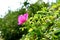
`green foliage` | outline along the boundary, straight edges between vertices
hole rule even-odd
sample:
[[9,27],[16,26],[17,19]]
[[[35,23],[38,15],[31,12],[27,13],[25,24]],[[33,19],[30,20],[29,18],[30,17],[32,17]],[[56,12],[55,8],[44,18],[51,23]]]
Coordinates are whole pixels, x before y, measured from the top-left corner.
[[[24,25],[23,26],[21,25],[21,26],[18,26],[17,23],[19,23],[17,22],[18,15],[20,15],[21,13],[25,13],[26,12],[25,9],[22,9],[18,11],[14,11],[13,13],[12,11],[9,11],[8,14],[3,18],[3,23],[1,24],[2,25],[2,36],[5,40],[17,40],[22,37],[22,34],[26,34],[27,33],[27,29],[24,28]],[[24,30],[22,31],[22,28],[24,28]],[[26,33],[23,32],[26,32]],[[21,28],[21,27],[23,27]],[[21,12],[20,11],[21,11]]]
[[[60,40],[60,4],[58,3],[52,4],[49,8],[49,5],[43,2],[43,3],[36,2],[35,4],[31,4],[28,8],[26,12],[26,9],[22,8],[20,10],[16,11],[11,11],[9,10],[7,15],[2,19],[0,19],[1,23],[0,22],[1,32],[2,32],[1,35],[5,40],[20,40],[18,39],[23,40]],[[25,13],[28,12],[29,16],[28,20],[22,25],[18,26],[17,24],[18,22],[17,21],[18,15],[20,15]],[[25,4],[25,6],[26,6],[26,5]]]

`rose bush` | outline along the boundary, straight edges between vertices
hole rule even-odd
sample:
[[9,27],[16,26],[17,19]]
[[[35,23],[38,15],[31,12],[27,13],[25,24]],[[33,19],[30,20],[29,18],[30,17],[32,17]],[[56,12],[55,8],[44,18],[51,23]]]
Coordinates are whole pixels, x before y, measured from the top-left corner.
[[[0,25],[1,29],[1,34],[2,38],[4,38],[6,40],[60,40],[60,3],[53,3],[53,4],[49,6],[48,3],[47,3],[42,2],[41,4],[39,0],[38,2],[37,2],[34,4],[29,4],[31,5],[27,8],[27,12],[26,10],[23,6],[20,10],[16,11],[9,11],[7,15],[1,20],[0,21],[1,21]],[[27,14],[24,13],[29,13]],[[29,14],[29,18],[28,16]],[[18,22],[19,22],[19,23],[18,24]]]

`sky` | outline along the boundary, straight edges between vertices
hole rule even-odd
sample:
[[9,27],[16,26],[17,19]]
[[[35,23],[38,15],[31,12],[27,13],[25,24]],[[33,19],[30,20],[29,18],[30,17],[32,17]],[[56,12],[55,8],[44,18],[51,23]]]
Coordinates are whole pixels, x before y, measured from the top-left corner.
[[[24,0],[0,0],[0,18],[3,18],[5,16],[9,9],[13,11],[17,10],[19,7],[20,9],[23,4]],[[36,2],[38,0],[30,0],[27,2],[31,3],[31,4]],[[47,3],[49,1],[45,0],[43,1]],[[49,0],[50,4],[52,2],[52,0]],[[53,0],[55,2],[57,1]],[[1,17],[1,15],[2,15],[2,16]]]

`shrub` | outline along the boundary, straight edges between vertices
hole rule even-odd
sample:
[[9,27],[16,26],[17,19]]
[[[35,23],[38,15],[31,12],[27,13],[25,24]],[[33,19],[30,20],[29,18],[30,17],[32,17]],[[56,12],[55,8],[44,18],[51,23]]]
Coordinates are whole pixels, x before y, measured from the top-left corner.
[[[40,4],[37,2],[35,4],[31,4],[28,8],[26,12],[26,9],[22,8],[20,10],[16,11],[12,12],[14,11],[9,11],[7,15],[2,19],[4,21],[0,22],[3,24],[0,24],[1,26],[1,33],[2,31],[1,36],[6,40],[20,40],[18,39],[23,40],[60,40],[60,12],[58,11],[60,11],[59,7],[60,9],[59,5],[60,7],[59,3],[56,3],[52,5],[51,4],[49,8],[48,5],[49,4],[44,3],[44,2]],[[28,19],[24,24],[20,25],[16,24],[19,22],[17,20],[19,19],[17,19],[19,15],[26,13],[27,11],[29,15]],[[25,4],[25,6],[26,6],[26,5]]]

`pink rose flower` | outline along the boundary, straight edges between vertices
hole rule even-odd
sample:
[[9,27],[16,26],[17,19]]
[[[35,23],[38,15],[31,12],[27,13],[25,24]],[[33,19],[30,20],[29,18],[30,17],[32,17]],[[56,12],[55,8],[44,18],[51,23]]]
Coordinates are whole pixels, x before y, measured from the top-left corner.
[[18,25],[21,25],[28,20],[28,13],[23,14],[25,15],[19,15],[18,18]]

